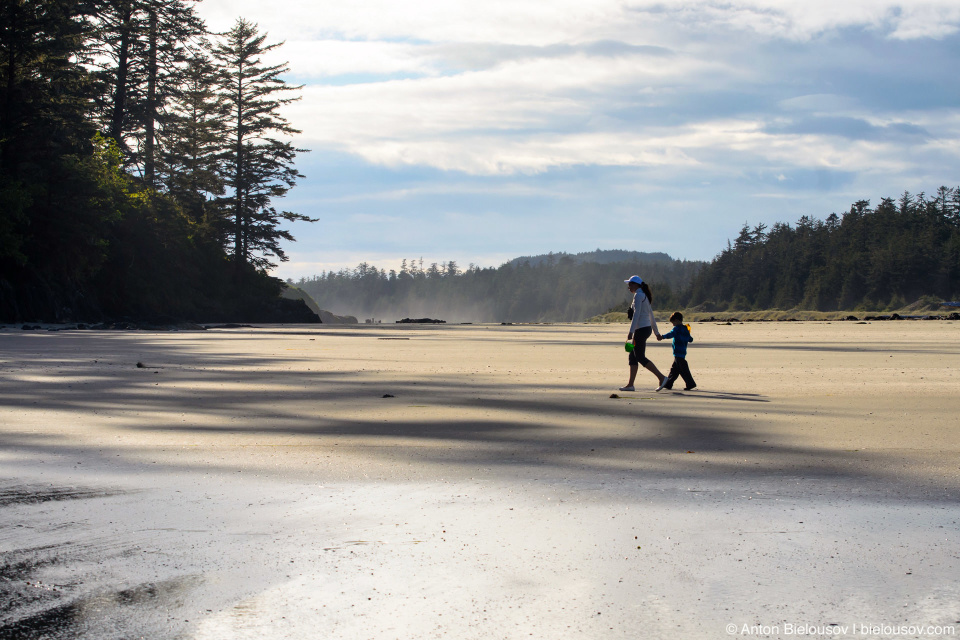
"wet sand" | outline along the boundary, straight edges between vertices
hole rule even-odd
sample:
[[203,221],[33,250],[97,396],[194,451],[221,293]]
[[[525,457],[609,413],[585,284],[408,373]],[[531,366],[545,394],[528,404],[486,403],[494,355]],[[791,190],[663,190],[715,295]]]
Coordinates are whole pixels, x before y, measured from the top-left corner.
[[[689,361],[700,390],[653,393],[655,377],[641,370],[637,393],[618,392],[626,380],[625,325],[289,326],[177,333],[0,331],[0,638],[635,638],[826,637],[825,624],[847,625],[846,638],[903,637],[905,625],[947,625],[960,632],[960,322],[694,324]],[[648,346],[648,354],[665,372],[673,358],[667,342]],[[927,628],[908,637],[950,637]]]

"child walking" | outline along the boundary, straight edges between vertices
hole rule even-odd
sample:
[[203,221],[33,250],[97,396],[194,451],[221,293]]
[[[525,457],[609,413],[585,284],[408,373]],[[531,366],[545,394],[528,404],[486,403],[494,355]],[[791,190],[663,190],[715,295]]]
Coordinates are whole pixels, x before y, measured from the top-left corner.
[[674,328],[662,336],[658,336],[658,341],[667,338],[673,338],[673,349],[674,361],[668,375],[656,390],[671,389],[678,377],[682,377],[686,385],[685,391],[693,390],[697,386],[690,371],[686,358],[687,344],[693,341],[689,328],[683,324],[683,315],[678,311],[672,314],[669,319]]

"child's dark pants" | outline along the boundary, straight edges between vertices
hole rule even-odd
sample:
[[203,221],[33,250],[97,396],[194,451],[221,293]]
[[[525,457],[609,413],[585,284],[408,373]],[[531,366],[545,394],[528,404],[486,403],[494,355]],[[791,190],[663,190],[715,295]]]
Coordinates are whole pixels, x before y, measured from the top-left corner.
[[681,357],[675,357],[674,361],[671,367],[665,386],[666,389],[672,389],[673,384],[678,377],[682,377],[687,389],[697,387],[690,371],[689,366],[685,358]]

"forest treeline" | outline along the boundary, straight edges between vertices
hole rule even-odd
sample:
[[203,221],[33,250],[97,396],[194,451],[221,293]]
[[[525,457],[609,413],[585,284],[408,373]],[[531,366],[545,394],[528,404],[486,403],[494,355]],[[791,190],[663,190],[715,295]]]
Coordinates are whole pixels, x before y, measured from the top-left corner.
[[933,196],[905,193],[897,200],[884,197],[874,209],[866,199],[854,203],[845,214],[831,214],[823,220],[805,216],[794,224],[744,225],[737,237],[709,263],[674,260],[665,254],[618,251],[598,251],[579,254],[550,254],[517,258],[495,269],[471,266],[462,272],[454,262],[432,264],[424,270],[422,263],[404,261],[399,271],[386,271],[364,263],[354,269],[329,272],[293,283],[311,295],[321,307],[371,318],[432,317],[456,321],[580,321],[610,311],[626,311],[629,297],[622,281],[636,272],[652,285],[656,310],[689,309],[706,311],[790,309],[819,310],[896,310],[927,296],[935,307],[939,301],[960,299],[960,188],[940,187]]
[[884,198],[872,209],[868,200],[857,201],[843,215],[831,214],[824,220],[803,216],[796,224],[744,225],[736,239],[698,273],[682,296],[684,305],[706,311],[775,309],[844,310],[895,310],[926,296],[940,301],[960,299],[960,188],[939,187],[933,196],[904,192],[898,199]]
[[497,268],[482,268],[471,264],[462,271],[456,262],[433,263],[425,268],[420,260],[403,261],[399,270],[384,270],[363,262],[354,269],[328,272],[291,283],[308,293],[322,308],[372,319],[435,318],[451,321],[512,322],[581,321],[629,297],[624,279],[636,273],[656,284],[654,290],[658,306],[672,307],[678,304],[677,292],[686,286],[704,263],[674,260],[665,254],[622,253],[631,259],[615,262],[603,262],[609,252],[597,251],[590,261],[583,255],[551,254],[510,262]]
[[256,25],[239,18],[227,33],[212,34],[196,14],[194,0],[5,0],[0,7],[0,321],[63,321],[118,317],[169,319],[280,319],[298,316],[304,304],[279,300],[283,282],[266,274],[267,267],[286,259],[279,242],[292,239],[282,223],[307,218],[274,206],[301,176],[293,166],[298,150],[288,141],[298,131],[279,114],[282,106],[298,98],[298,88],[285,83],[286,64],[267,65],[262,56],[280,45],[268,42]]

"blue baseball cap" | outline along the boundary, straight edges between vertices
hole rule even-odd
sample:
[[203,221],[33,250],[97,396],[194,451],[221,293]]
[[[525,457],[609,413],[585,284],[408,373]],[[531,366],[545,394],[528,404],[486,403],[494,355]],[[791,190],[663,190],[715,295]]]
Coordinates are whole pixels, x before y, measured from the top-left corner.
[[634,283],[639,285],[643,283],[643,280],[638,275],[634,275],[629,278],[630,279],[623,281],[626,283]]

